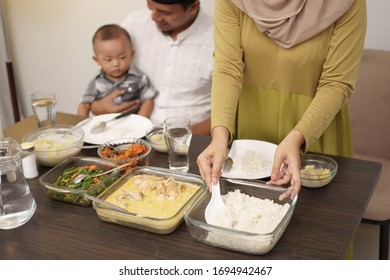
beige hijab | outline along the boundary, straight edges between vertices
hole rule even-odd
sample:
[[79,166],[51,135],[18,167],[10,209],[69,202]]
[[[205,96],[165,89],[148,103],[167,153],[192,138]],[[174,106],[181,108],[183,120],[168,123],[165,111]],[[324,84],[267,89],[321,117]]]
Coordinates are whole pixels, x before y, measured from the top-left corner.
[[290,48],[316,35],[331,25],[347,11],[351,6],[354,0],[231,0],[237,7],[254,20],[260,32],[265,33],[279,45],[284,48]]

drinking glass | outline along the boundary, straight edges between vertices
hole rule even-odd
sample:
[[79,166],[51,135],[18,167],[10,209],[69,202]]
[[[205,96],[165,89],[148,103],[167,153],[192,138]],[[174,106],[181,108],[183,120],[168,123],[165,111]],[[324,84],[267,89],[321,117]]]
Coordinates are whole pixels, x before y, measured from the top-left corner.
[[31,96],[31,102],[33,111],[38,121],[38,126],[39,128],[47,126],[55,126],[56,122],[56,103],[55,92],[48,90],[39,90],[41,91],[34,92]]
[[188,155],[191,139],[192,137],[191,122],[188,118],[182,117],[170,117],[164,121],[164,138],[167,145],[168,150],[169,168],[176,171],[187,172],[189,169],[189,153]]

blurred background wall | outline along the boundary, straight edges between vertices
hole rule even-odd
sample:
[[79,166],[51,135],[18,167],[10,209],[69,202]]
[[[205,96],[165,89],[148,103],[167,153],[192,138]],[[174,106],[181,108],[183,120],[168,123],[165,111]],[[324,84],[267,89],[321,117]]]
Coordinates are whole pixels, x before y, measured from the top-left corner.
[[[1,124],[3,128],[14,123],[7,78],[6,65],[7,59],[11,59],[13,67],[20,108],[21,118],[32,114],[29,97],[32,92],[42,89],[51,89],[56,92],[58,103],[58,111],[69,113],[75,113],[79,99],[83,93],[89,81],[99,68],[92,59],[91,38],[96,29],[101,25],[108,23],[120,23],[130,11],[141,8],[146,7],[146,0],[3,0],[3,5],[11,57],[7,57],[3,31],[0,27],[0,106]],[[368,29],[365,48],[390,50],[390,39],[387,18],[390,13],[390,0],[367,0],[368,12]],[[205,12],[212,15],[214,10],[214,0],[201,0],[201,4]]]

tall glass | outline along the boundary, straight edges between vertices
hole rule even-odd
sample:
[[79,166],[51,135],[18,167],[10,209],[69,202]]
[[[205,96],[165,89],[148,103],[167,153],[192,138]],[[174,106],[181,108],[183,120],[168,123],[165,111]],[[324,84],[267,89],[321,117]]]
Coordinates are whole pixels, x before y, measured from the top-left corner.
[[36,203],[31,193],[23,173],[21,162],[22,162],[22,147],[12,138],[4,138],[0,140],[0,229],[12,229],[20,226],[26,223],[33,215],[36,209]]
[[172,117],[164,120],[164,138],[167,145],[168,150],[169,168],[176,171],[187,172],[189,169],[189,153],[188,155],[191,139],[192,137],[191,122],[188,118],[182,117]]
[[33,111],[38,121],[38,128],[49,126],[55,126],[56,122],[56,99],[54,91],[44,90],[40,91],[34,92],[31,96],[31,102]]

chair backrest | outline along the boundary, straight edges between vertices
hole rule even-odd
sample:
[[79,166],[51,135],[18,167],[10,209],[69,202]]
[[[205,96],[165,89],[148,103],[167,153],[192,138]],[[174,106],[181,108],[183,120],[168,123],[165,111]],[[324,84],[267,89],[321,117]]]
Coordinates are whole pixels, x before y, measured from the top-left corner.
[[356,154],[368,155],[390,159],[390,51],[375,50],[365,49],[362,58],[359,75],[356,86],[355,92],[349,100],[349,107],[352,132],[353,149]]

